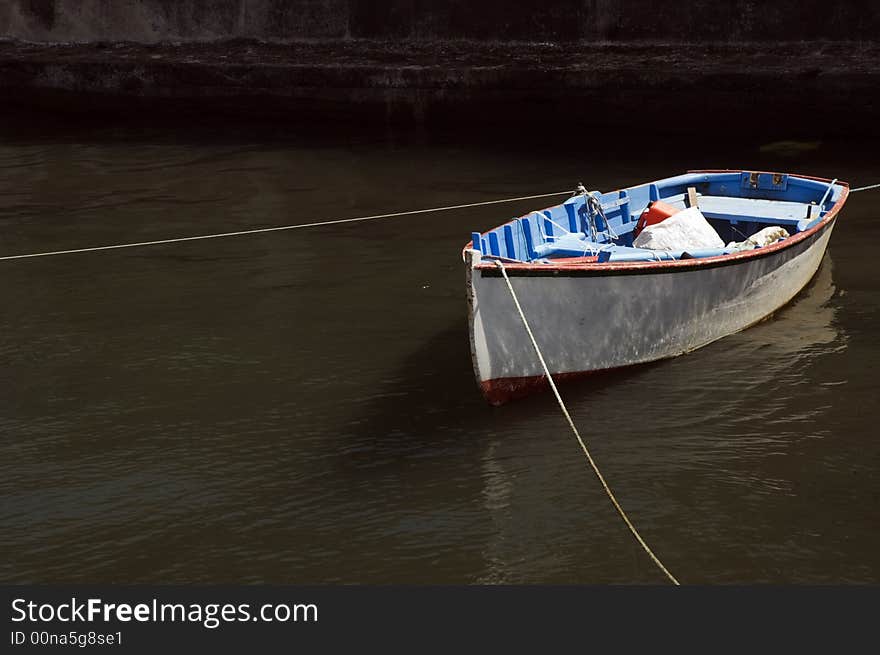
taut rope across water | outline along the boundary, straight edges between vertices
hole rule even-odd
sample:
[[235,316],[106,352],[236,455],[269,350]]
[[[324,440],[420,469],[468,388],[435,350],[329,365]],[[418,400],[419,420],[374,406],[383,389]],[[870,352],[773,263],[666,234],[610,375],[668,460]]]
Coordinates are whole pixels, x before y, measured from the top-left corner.
[[527,196],[447,206],[389,213],[359,217],[320,221],[316,222],[244,230],[202,235],[109,245],[23,254],[4,256],[0,256],[0,261],[14,260],[120,249],[142,247],[191,241],[224,238],[331,225],[367,221],[388,218],[468,208],[570,194],[571,190]]
[[[328,220],[309,223],[260,228],[211,234],[146,241],[32,253],[4,256],[0,256],[0,261],[5,261],[73,254],[142,247],[201,240],[224,238],[331,225],[375,220],[380,219],[461,209],[571,194],[573,191],[560,191],[533,195],[432,208],[405,211],[358,217]],[[849,190],[852,193],[880,188],[880,183]]]

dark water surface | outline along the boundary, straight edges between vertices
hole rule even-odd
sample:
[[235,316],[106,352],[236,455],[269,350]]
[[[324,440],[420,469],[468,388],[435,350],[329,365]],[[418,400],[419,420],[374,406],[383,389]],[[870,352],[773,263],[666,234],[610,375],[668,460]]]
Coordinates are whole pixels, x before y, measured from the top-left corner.
[[[609,505],[549,394],[494,409],[484,404],[470,371],[461,249],[470,234],[537,207],[529,203],[151,248],[0,263],[0,579],[7,582],[526,583],[651,583],[663,581]],[[619,498],[658,555],[684,583],[877,583],[880,578],[880,443],[877,438],[878,312],[877,263],[880,191],[853,195],[842,215],[819,273],[805,291],[772,319],[685,357],[563,387],[564,397]],[[645,144],[618,140],[507,144],[471,138],[298,136],[265,130],[19,129],[0,127],[0,255],[207,233],[493,199],[569,188],[580,180],[603,191],[704,166],[789,170],[839,178],[860,185],[880,181],[875,144],[856,141],[761,149],[761,143],[715,144],[692,138]]]

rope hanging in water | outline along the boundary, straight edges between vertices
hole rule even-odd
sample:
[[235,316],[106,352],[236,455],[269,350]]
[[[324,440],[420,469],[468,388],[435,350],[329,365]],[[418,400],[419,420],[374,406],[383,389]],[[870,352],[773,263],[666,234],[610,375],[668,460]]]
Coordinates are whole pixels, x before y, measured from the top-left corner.
[[495,262],[500,269],[526,331],[563,414],[601,485],[617,511],[635,538],[657,566],[674,585],[681,585],[642,538],[617,500],[589,451],[574,423],[564,403],[529,325],[507,273],[505,266],[500,260]]

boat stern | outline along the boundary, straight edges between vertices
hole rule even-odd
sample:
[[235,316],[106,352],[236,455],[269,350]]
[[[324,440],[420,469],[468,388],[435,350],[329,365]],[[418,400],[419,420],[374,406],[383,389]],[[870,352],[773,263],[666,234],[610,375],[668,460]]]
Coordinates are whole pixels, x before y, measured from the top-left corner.
[[486,386],[487,382],[481,373],[486,367],[485,358],[487,354],[485,339],[485,332],[483,328],[479,305],[478,291],[475,282],[475,268],[482,262],[482,255],[479,251],[474,249],[468,244],[463,253],[466,271],[466,288],[468,311],[468,322],[469,340],[472,364],[474,371],[475,377],[486,399],[492,404],[492,401],[487,394]]

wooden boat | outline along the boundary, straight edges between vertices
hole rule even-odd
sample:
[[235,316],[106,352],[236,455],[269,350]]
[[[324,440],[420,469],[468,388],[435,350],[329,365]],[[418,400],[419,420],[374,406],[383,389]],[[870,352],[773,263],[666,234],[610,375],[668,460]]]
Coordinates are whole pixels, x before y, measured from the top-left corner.
[[[497,262],[502,263],[554,378],[558,380],[682,355],[757,323],[790,301],[812,279],[825,253],[836,218],[850,191],[846,183],[803,175],[706,169],[603,194],[584,190],[559,205],[522,216],[485,233],[475,233],[462,254],[466,264],[471,353],[476,377],[487,400],[495,406],[548,386],[547,382]],[[656,200],[681,210],[695,205],[727,247],[713,249],[651,250],[632,246],[639,219]],[[769,226],[783,227],[789,235],[767,245],[745,250],[734,244]]]

